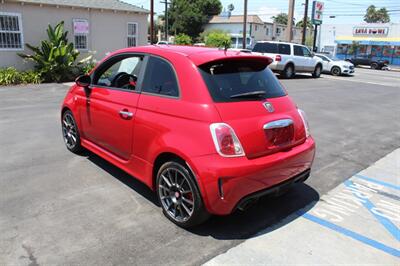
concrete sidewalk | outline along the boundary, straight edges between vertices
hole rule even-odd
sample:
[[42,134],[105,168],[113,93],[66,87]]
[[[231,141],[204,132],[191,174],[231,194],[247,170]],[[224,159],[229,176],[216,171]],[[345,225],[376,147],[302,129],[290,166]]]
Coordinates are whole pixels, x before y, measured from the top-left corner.
[[400,265],[400,233],[399,229],[400,221],[400,149],[397,149],[368,168],[353,176],[325,195],[312,207],[301,210],[274,227],[266,229],[253,238],[208,261],[205,265],[254,265],[325,264],[329,265],[346,264],[365,264]]

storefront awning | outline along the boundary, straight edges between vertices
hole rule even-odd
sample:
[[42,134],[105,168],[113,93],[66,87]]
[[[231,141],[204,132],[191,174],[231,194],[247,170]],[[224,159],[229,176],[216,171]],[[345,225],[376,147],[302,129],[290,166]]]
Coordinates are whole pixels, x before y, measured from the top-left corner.
[[358,37],[352,36],[338,36],[335,41],[336,43],[341,44],[350,44],[354,41],[357,42],[362,45],[370,45],[389,46],[387,45],[394,46],[400,46],[400,38],[388,37],[364,37],[356,36]]

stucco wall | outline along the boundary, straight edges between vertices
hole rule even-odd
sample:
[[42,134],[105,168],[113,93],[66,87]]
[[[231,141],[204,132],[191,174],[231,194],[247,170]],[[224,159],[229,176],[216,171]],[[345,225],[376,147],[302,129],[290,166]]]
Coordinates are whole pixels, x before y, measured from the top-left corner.
[[[9,3],[0,3],[0,12],[5,12],[20,13],[22,19],[24,43],[38,45],[42,39],[47,39],[46,31],[48,24],[54,25],[63,20],[65,25],[65,29],[69,31],[68,37],[69,41],[73,42],[72,20],[78,18],[89,20],[88,50],[96,52],[95,58],[99,60],[104,57],[107,52],[122,48],[127,47],[127,22],[138,22],[138,45],[143,45],[147,44],[147,31],[148,23],[146,14],[130,13],[120,11],[116,12],[109,10],[97,10],[78,8],[47,6],[43,6],[27,4]],[[32,65],[23,61],[17,54],[19,52],[30,52],[26,45],[22,51],[6,51],[0,50],[0,67],[14,66],[19,69],[25,69],[31,67]],[[87,51],[81,51],[81,58],[88,55]]]

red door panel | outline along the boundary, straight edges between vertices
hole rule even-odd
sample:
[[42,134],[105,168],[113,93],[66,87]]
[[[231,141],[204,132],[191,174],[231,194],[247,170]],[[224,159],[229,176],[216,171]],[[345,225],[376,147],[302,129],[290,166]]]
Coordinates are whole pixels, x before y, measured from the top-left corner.
[[129,159],[132,152],[132,143],[134,123],[134,119],[136,111],[138,99],[140,94],[131,91],[105,88],[101,87],[92,87],[88,96],[84,94],[78,100],[80,104],[79,113],[81,122],[82,130],[85,133],[83,137],[88,140],[125,160]]

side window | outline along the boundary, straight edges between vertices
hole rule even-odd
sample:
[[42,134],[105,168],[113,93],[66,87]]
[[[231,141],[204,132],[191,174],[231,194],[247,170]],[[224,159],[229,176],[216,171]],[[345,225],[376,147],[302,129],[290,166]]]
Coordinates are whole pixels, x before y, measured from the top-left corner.
[[147,66],[143,83],[142,90],[144,92],[169,96],[178,97],[179,93],[178,85],[175,73],[170,63],[164,60],[157,57],[150,57]]
[[290,52],[290,45],[284,44],[278,44],[278,50],[280,54],[284,54],[288,55],[292,54]]
[[297,56],[303,56],[304,54],[303,55],[303,50],[301,46],[294,45],[293,48],[294,46],[294,55]]
[[319,55],[315,55],[320,58],[324,61],[330,62],[329,61],[327,58],[327,57]]
[[132,90],[136,90],[136,85],[139,75],[143,60],[143,56],[130,56],[119,60],[115,61],[110,65],[105,67],[104,69],[100,69],[100,73],[96,73],[97,80],[94,78],[94,85],[104,86],[125,89]]
[[307,49],[309,48],[303,47],[302,46],[303,53],[305,57],[311,57],[311,52]]

